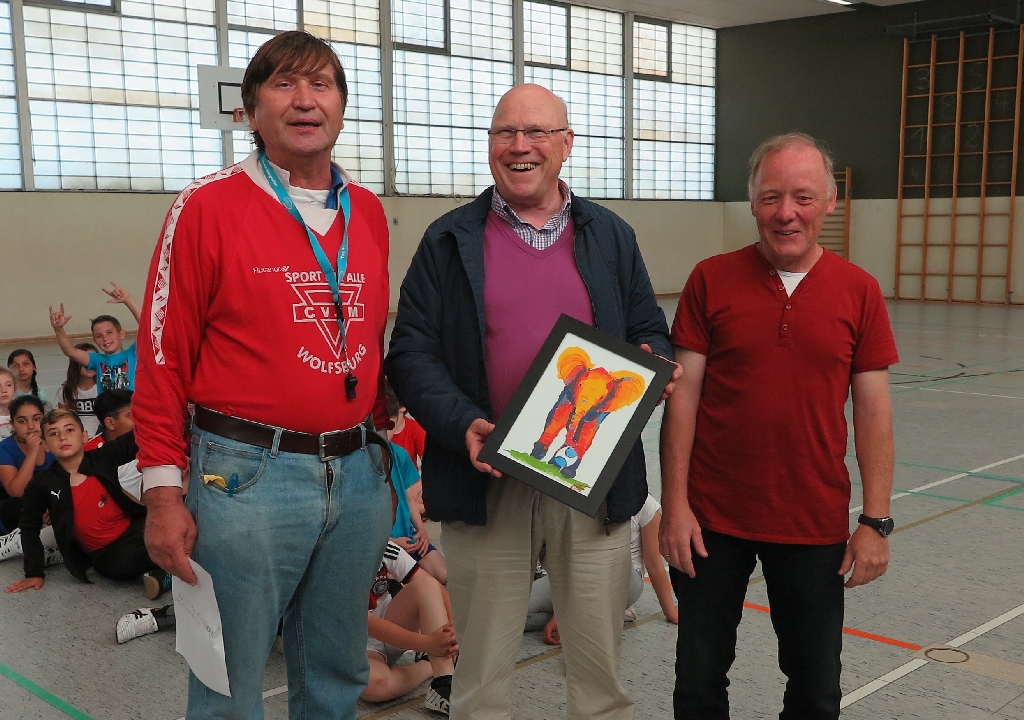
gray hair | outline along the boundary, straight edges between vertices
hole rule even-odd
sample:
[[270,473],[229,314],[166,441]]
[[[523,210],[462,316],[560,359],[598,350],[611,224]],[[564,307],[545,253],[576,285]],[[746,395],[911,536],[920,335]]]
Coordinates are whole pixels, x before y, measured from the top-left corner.
[[748,197],[751,202],[756,201],[757,189],[755,185],[757,176],[765,159],[770,155],[783,149],[794,146],[803,146],[812,148],[818,151],[821,156],[827,177],[827,191],[829,200],[835,195],[837,189],[834,176],[834,165],[832,156],[823,144],[808,134],[800,132],[791,132],[768,138],[757,147],[749,159],[750,173],[748,179]]

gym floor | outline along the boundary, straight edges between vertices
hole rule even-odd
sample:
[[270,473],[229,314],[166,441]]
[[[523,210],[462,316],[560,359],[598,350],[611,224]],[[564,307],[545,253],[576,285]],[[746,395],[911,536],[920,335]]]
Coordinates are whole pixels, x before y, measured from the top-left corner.
[[[899,301],[888,303],[902,361],[891,373],[897,456],[892,514],[897,524],[888,574],[877,582],[848,592],[843,663],[844,718],[1024,719],[1024,575],[1019,571],[1024,524],[1024,308]],[[140,583],[119,583],[99,578],[86,586],[54,566],[42,591],[0,596],[0,720],[77,718],[177,720],[185,711],[186,664],[174,650],[174,633],[161,633],[118,646],[113,635],[117,617],[147,603]],[[622,679],[636,702],[637,718],[671,718],[675,631],[661,616],[653,591],[647,589],[638,604],[639,620],[623,629]],[[778,715],[785,681],[778,668],[764,585],[756,569],[749,587],[730,691],[734,718],[768,718]],[[527,633],[521,645],[512,702],[514,717],[543,719],[564,717],[564,665],[559,649],[543,645],[537,633]],[[265,675],[266,718],[287,718],[283,656],[273,651]],[[385,705],[360,704],[360,717],[406,720],[430,714],[421,708],[425,685],[407,697]],[[53,342],[28,345],[36,353],[41,384],[53,389],[61,382],[67,363]],[[653,494],[659,495],[658,455],[659,409],[644,430]],[[851,528],[859,511],[860,490],[851,437],[849,463],[852,479]],[[0,563],[0,585],[22,577],[19,560]],[[671,320],[675,299],[669,298],[662,303]],[[1,345],[4,356],[14,346]]]

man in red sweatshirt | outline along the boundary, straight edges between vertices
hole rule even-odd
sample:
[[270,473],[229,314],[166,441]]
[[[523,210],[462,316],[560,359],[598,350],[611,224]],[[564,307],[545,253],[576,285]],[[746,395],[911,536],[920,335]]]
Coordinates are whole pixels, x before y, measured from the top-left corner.
[[[148,520],[145,539],[154,561],[185,582],[197,582],[189,558],[211,573],[221,611],[231,697],[221,696],[190,675],[188,717],[261,718],[263,669],[282,617],[291,718],[356,718],[356,700],[367,679],[365,602],[393,522],[383,439],[373,430],[386,420],[382,357],[388,298],[388,225],[380,201],[330,161],[348,96],[344,72],[330,45],[304,32],[286,32],[263,44],[246,69],[241,91],[257,150],[240,163],[193,183],[178,196],[166,217],[150,269],[139,339],[137,390],[133,403]],[[188,496],[182,502],[180,477],[190,451],[191,471]],[[190,449],[185,439],[189,402],[194,404]]]

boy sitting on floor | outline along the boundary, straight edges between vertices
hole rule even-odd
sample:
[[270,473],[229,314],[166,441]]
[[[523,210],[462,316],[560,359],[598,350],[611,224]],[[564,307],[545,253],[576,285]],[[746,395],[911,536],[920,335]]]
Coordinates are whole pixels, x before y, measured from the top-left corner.
[[391,534],[392,540],[409,554],[425,570],[442,584],[446,584],[448,577],[446,560],[438,549],[431,543],[423,520],[422,485],[418,471],[408,452],[392,440],[402,418],[400,402],[388,382],[386,386],[387,409],[395,428],[386,431],[392,452],[392,480],[397,497],[396,518]]
[[40,589],[44,583],[45,552],[40,537],[44,516],[48,512],[57,544],[69,572],[78,579],[89,583],[86,571],[92,565],[100,575],[117,580],[127,580],[143,575],[146,596],[153,600],[170,588],[171,576],[158,567],[149,556],[144,543],[145,508],[135,502],[121,489],[117,474],[118,468],[132,460],[138,452],[133,432],[128,433],[96,450],[85,452],[86,434],[78,414],[66,408],[48,412],[42,422],[42,433],[48,448],[57,459],[50,468],[34,477],[26,488],[19,526],[22,532],[25,578],[8,586],[5,592],[20,592],[29,588]]
[[[431,575],[419,571],[419,566],[403,549],[389,541],[386,546],[383,561],[371,589],[369,605],[367,655],[370,666],[369,683],[360,698],[372,702],[383,702],[405,695],[427,679],[433,676],[424,704],[425,708],[449,715],[451,683],[458,646],[453,627],[447,592]],[[395,666],[395,662],[408,649],[426,656],[409,665]],[[389,578],[400,582],[401,590],[392,595],[389,588]]]

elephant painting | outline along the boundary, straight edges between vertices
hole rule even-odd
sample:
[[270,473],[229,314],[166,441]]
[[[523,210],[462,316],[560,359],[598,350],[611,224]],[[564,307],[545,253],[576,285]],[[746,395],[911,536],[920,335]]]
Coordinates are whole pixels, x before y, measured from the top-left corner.
[[604,368],[594,367],[587,353],[581,348],[573,346],[565,349],[557,359],[557,374],[565,385],[547,417],[544,429],[531,454],[534,458],[541,460],[547,456],[549,447],[562,430],[566,432],[563,444],[547,462],[567,478],[574,478],[583,458],[593,441],[599,426],[609,414],[632,404],[641,398],[646,386],[644,379],[635,373],[623,370],[610,372]]

